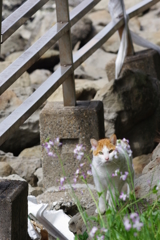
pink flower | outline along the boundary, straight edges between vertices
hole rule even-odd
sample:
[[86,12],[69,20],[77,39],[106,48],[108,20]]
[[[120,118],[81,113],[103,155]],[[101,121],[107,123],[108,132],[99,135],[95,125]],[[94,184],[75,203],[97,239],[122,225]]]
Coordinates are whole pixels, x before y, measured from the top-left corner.
[[121,178],[124,182],[125,181],[128,175],[128,172],[125,172],[125,174],[120,176],[120,180]]
[[118,176],[118,175],[120,172],[118,168],[117,171],[116,169],[114,173],[112,173],[112,177]]
[[125,218],[124,216],[123,222],[125,229],[128,231],[131,229],[132,225],[131,226],[130,221],[127,216]]
[[48,151],[48,156],[55,157],[56,157],[56,154],[50,151],[49,153]]
[[64,182],[66,179],[66,177],[62,177],[61,176],[60,181],[61,186],[63,186]]
[[86,176],[84,172],[83,171],[82,175],[85,180],[86,178]]
[[89,171],[88,169],[87,174],[91,176],[92,175],[92,171],[90,169]]
[[48,144],[49,144],[53,146],[54,145],[53,141],[49,140]]
[[104,240],[104,236],[97,236],[97,240]]
[[73,179],[74,183],[78,182],[77,181],[77,178],[75,176]]
[[58,136],[54,141],[54,144],[58,147],[62,145],[62,142],[61,144],[60,140]]
[[80,146],[79,144],[75,146],[77,147],[74,149],[74,156],[75,156],[77,160],[81,160],[84,155],[85,147],[83,147],[82,143]]
[[130,217],[132,220],[133,222],[135,218],[139,218],[139,217],[138,213],[132,213],[131,212]]
[[118,197],[124,201],[126,200],[127,195],[122,192],[121,191],[121,195]]
[[108,230],[109,229],[101,228],[101,232],[102,232],[106,233]]
[[136,228],[138,232],[139,231],[140,231],[143,226],[143,223],[140,222],[138,217],[137,219],[135,219],[133,226],[133,228]]
[[78,168],[75,173],[75,175],[77,175],[81,172],[80,171]]
[[150,187],[151,184],[151,180],[148,180],[147,183]]
[[80,167],[82,167],[87,163],[82,163],[81,162]]
[[95,233],[97,232],[98,228],[94,226],[90,232],[89,235],[90,237],[94,237]]

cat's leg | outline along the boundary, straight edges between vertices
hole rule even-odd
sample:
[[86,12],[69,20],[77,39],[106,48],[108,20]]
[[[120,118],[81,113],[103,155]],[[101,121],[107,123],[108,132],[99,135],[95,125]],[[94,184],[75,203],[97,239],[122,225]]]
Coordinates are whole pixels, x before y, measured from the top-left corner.
[[116,201],[116,192],[114,188],[111,188],[113,189],[109,189],[111,190],[107,192],[107,196],[108,204],[109,206],[115,208],[116,203],[115,199]]
[[104,214],[106,210],[106,195],[107,191],[105,190],[104,189],[103,193],[99,198],[99,209],[101,214]]
[[[97,191],[100,193],[99,202],[99,210],[101,214],[104,214],[106,210],[106,197],[107,191],[105,188],[102,193],[102,191],[100,192],[101,191]],[[98,209],[97,208],[95,212],[98,213]]]

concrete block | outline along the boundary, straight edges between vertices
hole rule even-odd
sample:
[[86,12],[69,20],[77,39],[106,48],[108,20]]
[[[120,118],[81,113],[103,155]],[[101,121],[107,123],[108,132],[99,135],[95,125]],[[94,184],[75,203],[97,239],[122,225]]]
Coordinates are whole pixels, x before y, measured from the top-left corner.
[[[135,53],[135,55],[126,57],[121,71],[120,76],[122,76],[123,72],[127,69],[135,70],[137,69],[142,71],[160,80],[160,66],[159,68],[160,62],[160,56],[158,52],[154,50],[150,49],[141,51]],[[107,71],[108,80],[110,81],[113,79],[115,79],[115,64],[116,58],[113,59],[113,60],[109,62],[106,66],[106,73]]]
[[[104,137],[104,124],[103,103],[100,101],[88,101],[84,102],[78,102],[76,107],[64,107],[62,102],[56,103],[48,102],[41,112],[40,117],[40,133],[41,143],[44,143],[46,138],[54,139],[59,136],[62,145],[59,153],[63,163],[64,169],[66,174],[72,183],[73,175],[79,166],[79,162],[74,157],[73,151],[77,144],[83,144],[86,148],[86,152],[92,159],[90,151],[91,148],[90,143],[90,138],[100,139]],[[43,172],[44,182],[44,187],[47,188],[53,186],[58,186],[59,182],[56,181],[63,175],[60,162],[58,158],[53,158],[49,157],[44,149],[42,149]],[[89,169],[90,162],[84,156],[84,159],[80,161],[82,162],[86,161],[87,163],[84,168]],[[92,183],[92,177],[90,181]]]
[[27,222],[28,210],[27,205],[28,185],[26,182],[22,181],[0,180],[0,240],[27,240]]

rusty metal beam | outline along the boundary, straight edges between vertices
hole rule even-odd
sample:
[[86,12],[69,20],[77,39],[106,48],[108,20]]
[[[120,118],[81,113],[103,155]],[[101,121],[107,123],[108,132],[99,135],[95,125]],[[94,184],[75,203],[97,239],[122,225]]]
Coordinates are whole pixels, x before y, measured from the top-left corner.
[[[70,28],[69,28],[67,32],[61,37],[59,41],[60,61],[61,66],[64,66],[73,65],[72,50],[72,45],[71,41]],[[73,69],[72,67],[72,72],[70,76],[68,76],[68,77],[63,84],[63,96],[64,106],[75,106],[76,104],[75,84],[74,79],[74,74]],[[57,22],[67,22],[69,25],[70,26],[69,11],[68,0],[56,0],[56,8],[57,18]]]
[[28,0],[23,4],[16,10],[10,15],[2,22],[2,42],[3,42],[8,38],[22,25],[38,10],[46,3],[50,0]]

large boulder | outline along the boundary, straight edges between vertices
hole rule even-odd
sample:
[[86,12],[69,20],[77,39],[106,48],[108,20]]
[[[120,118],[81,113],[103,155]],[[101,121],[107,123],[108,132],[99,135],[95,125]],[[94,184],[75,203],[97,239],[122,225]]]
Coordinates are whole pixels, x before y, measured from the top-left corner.
[[139,198],[141,198],[147,195],[147,199],[152,201],[156,199],[157,199],[157,195],[158,194],[158,196],[160,194],[160,190],[158,186],[157,190],[158,188],[158,192],[159,193],[155,194],[152,194],[148,195],[148,194],[154,186],[158,184],[159,186],[160,177],[159,179],[160,165],[160,144],[158,144],[158,146],[154,150],[152,154],[151,158],[148,164],[143,168],[142,175],[136,179],[135,180],[135,188],[136,196]]
[[151,153],[149,154],[144,154],[140,156],[138,156],[134,158],[133,159],[133,166],[135,174],[135,178],[140,177],[138,176],[142,175],[142,172],[145,166],[150,162],[152,158],[152,154]]
[[115,58],[116,55],[115,54],[107,53],[101,49],[99,49],[91,55],[86,61],[84,61],[82,65],[85,72],[89,75],[93,76],[93,79],[98,79],[107,78],[107,75],[105,69],[107,63],[108,63]]
[[71,33],[72,45],[73,49],[74,47],[76,44],[76,43],[80,41],[83,46],[87,41],[87,37],[88,38],[92,31],[92,21],[88,18],[85,17],[85,18],[80,19],[71,29]]
[[11,153],[7,153],[7,154],[2,151],[0,151],[0,176],[6,176],[10,175],[14,173],[26,180],[29,183],[34,187],[38,185],[37,184],[38,179],[35,173],[37,169],[41,168],[42,167],[41,154],[40,146],[38,146],[33,148],[24,150],[18,157],[13,156],[13,154]]
[[94,99],[97,100],[102,100],[104,105],[104,112],[106,137],[110,136],[113,132],[117,134],[118,138],[122,138],[124,137],[130,140],[130,144],[133,151],[133,155],[136,156],[149,153],[153,150],[154,146],[154,141],[156,132],[159,128],[160,107],[159,100],[159,95],[160,83],[157,79],[153,78],[142,72],[136,71],[126,70],[123,74],[123,76],[117,80],[113,81],[109,83],[102,89],[98,91]]
[[8,161],[9,164],[14,170],[17,175],[23,178],[29,183],[32,185],[30,186],[37,186],[37,182],[38,180],[36,176],[34,174],[35,171],[42,166],[42,164],[41,159],[37,158],[24,158],[18,157],[12,161]]

